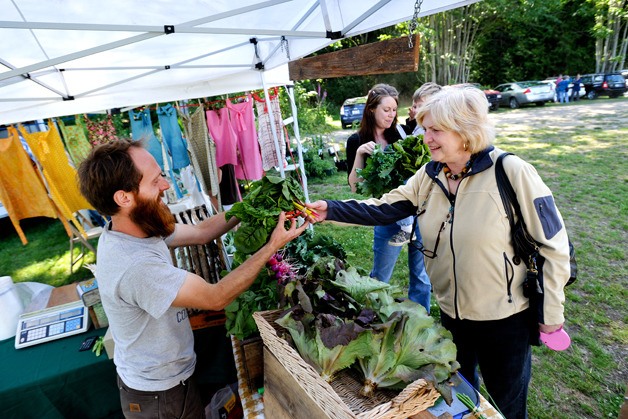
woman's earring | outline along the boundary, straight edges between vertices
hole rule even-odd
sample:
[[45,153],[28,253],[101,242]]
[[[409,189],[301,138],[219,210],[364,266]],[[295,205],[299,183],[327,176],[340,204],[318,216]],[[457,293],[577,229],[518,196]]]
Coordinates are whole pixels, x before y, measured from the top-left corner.
[[464,151],[467,151],[468,147],[468,143],[466,141],[465,143],[464,141],[463,146]]

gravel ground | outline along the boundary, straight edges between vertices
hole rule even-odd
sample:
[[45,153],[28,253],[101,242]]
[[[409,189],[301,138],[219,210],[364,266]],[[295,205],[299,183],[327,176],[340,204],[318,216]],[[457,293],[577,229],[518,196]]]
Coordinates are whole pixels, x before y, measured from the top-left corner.
[[[583,127],[605,129],[614,129],[628,125],[628,100],[605,99],[587,100],[583,99],[575,103],[560,105],[556,104],[542,107],[530,106],[514,110],[504,109],[489,114],[495,123],[498,135],[516,131],[520,132],[538,128],[576,130]],[[330,142],[338,144],[344,148],[347,138],[354,132],[348,128],[331,132],[328,137]]]

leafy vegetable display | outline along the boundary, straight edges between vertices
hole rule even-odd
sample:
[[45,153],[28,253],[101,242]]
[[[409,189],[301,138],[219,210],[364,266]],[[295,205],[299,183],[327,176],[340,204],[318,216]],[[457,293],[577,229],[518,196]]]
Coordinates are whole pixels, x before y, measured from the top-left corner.
[[363,374],[364,384],[360,394],[369,398],[377,388],[402,388],[412,381],[423,378],[432,383],[441,393],[449,404],[452,400],[451,388],[447,383],[451,376],[459,367],[456,361],[456,349],[450,333],[441,326],[437,325],[422,306],[407,300],[400,302],[401,291],[397,288],[358,273],[357,269],[345,266],[343,261],[330,257],[321,258],[307,271],[306,275],[286,284],[283,292],[292,307],[281,315],[277,322],[289,332],[288,336],[305,361],[314,367],[326,381],[332,381],[337,372],[346,368],[353,367]]
[[371,156],[367,157],[365,168],[357,169],[357,173],[363,180],[357,184],[357,192],[365,196],[380,198],[385,193],[401,185],[431,159],[429,149],[423,140],[423,135],[408,136],[404,139],[396,142],[384,149],[380,146],[376,146]]
[[[312,230],[308,230],[288,244],[281,252],[276,254],[267,262],[266,269],[262,270],[251,287],[225,308],[227,333],[241,340],[255,334],[258,330],[252,316],[253,312],[279,308],[283,305],[282,299],[283,293],[278,293],[278,286],[283,286],[305,272],[307,268],[322,256],[333,255],[344,259],[346,255],[341,245],[328,236],[314,234]],[[289,218],[301,215],[308,210],[301,204],[304,199],[300,184],[292,177],[267,176],[253,183],[249,193],[242,202],[235,203],[231,210],[226,215],[228,219],[234,216],[241,220],[241,226],[232,234],[235,248],[233,268],[237,267],[249,256],[265,244],[276,225],[280,211],[286,211]]]
[[242,257],[254,253],[266,243],[277,223],[278,216],[282,211],[291,212],[296,209],[295,203],[299,204],[305,200],[301,185],[292,177],[282,178],[278,176],[267,175],[252,184],[250,193],[240,202],[236,202],[226,214],[227,220],[234,216],[242,222],[234,234],[234,244],[236,248],[236,256],[241,256],[239,263],[243,261]]

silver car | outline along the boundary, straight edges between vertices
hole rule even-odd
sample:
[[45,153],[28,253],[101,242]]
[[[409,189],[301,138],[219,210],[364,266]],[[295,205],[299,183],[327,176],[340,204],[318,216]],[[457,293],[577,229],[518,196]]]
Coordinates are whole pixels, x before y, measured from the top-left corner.
[[500,91],[502,96],[500,101],[500,105],[509,107],[515,109],[523,105],[535,103],[538,106],[543,106],[545,103],[554,101],[554,92],[550,85],[539,81],[520,81],[522,82],[505,83],[495,87],[495,90]]

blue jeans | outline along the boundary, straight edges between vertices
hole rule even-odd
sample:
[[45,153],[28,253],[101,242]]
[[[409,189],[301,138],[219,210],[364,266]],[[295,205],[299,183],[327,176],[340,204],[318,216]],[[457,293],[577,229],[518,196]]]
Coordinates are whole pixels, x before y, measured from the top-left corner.
[[[387,243],[393,235],[400,231],[400,226],[396,223],[387,225],[374,227],[374,238],[373,247],[374,257],[373,266],[370,276],[386,283],[390,281],[394,267],[402,248],[401,246],[391,246]],[[431,284],[430,280],[425,270],[423,254],[412,246],[408,246],[409,287],[408,294],[409,299],[425,307],[429,314],[430,309]],[[420,232],[417,225],[415,228],[415,233],[417,241],[421,241]]]
[[477,321],[453,319],[441,311],[441,324],[452,333],[454,342],[457,348],[457,359],[461,366],[459,371],[477,390],[481,386],[477,369],[478,365],[487,390],[506,419],[527,419],[527,400],[528,388],[531,375],[531,356],[529,314],[527,310],[504,319],[489,321]]
[[407,226],[411,226],[414,218],[413,216],[409,216],[396,222],[396,224],[400,226],[400,227]]

